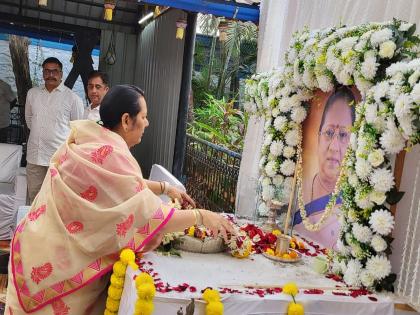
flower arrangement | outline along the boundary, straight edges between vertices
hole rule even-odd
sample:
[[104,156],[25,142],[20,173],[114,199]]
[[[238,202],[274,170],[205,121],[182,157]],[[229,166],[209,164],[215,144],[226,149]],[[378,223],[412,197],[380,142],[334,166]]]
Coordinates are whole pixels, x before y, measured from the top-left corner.
[[304,308],[302,304],[301,303],[297,303],[295,298],[299,291],[295,283],[291,282],[290,283],[286,283],[283,287],[283,291],[282,292],[291,296],[293,300],[293,302],[288,303],[287,315],[304,315]]
[[203,300],[207,302],[205,313],[207,315],[223,315],[224,309],[223,305],[221,301],[219,292],[216,290],[214,290],[207,288],[204,292],[202,296]]
[[153,313],[154,309],[153,299],[155,295],[156,291],[153,278],[146,272],[142,272],[142,273],[135,277],[135,284],[138,298],[136,302],[135,307],[134,315],[150,315]]
[[394,220],[386,205],[397,202],[401,195],[395,189],[389,161],[391,156],[420,142],[419,99],[419,61],[414,59],[420,57],[420,39],[414,35],[415,25],[395,19],[385,23],[371,23],[350,27],[342,26],[314,31],[305,30],[294,34],[290,47],[286,53],[284,69],[256,75],[247,81],[245,110],[265,119],[264,137],[259,164],[262,202],[258,208],[260,215],[267,215],[269,201],[275,199],[286,205],[296,171],[298,184],[302,181],[301,162],[301,124],[307,116],[308,102],[317,88],[328,93],[338,84],[357,87],[365,101],[356,105],[356,120],[351,136],[351,147],[347,153],[333,194],[320,221],[312,223],[308,220],[302,198],[297,198],[304,225],[310,231],[320,230],[333,211],[338,194],[342,193],[342,229],[339,244],[339,252],[334,260],[333,271],[344,276],[345,282],[352,285],[363,285],[369,288],[392,290],[392,284],[396,277],[392,274],[389,260],[391,236]]
[[106,302],[106,308],[103,315],[116,315],[119,309],[120,301],[124,285],[125,275],[127,266],[129,265],[135,270],[139,269],[135,261],[135,256],[134,252],[130,249],[123,249],[120,254],[120,259],[114,263],[113,268],[113,272],[110,279],[110,285],[108,289],[108,296]]

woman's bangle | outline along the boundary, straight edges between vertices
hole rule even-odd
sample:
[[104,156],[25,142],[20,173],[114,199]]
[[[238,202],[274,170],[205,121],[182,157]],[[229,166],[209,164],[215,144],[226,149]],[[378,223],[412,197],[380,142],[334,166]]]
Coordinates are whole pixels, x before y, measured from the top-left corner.
[[164,183],[163,182],[159,182],[160,186],[160,194],[163,194],[164,192]]
[[166,181],[162,182],[164,183],[164,189],[163,194],[167,195],[169,191],[170,187],[170,184]]

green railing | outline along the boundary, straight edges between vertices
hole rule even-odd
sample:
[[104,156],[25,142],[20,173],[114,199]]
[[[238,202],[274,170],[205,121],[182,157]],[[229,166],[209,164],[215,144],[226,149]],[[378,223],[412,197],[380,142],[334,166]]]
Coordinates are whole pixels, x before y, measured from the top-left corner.
[[235,205],[236,189],[241,159],[241,155],[237,153],[187,134],[187,139],[186,154],[184,166],[184,173],[186,177],[186,187],[189,194],[193,197],[200,207],[212,210],[218,212],[234,213],[235,209]]

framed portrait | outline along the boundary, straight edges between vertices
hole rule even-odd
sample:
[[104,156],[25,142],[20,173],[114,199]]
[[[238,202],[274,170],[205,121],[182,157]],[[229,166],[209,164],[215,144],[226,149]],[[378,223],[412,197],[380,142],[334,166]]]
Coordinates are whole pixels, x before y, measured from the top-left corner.
[[[302,164],[302,180],[301,191],[307,216],[311,223],[316,223],[323,214],[333,192],[341,169],[341,165],[350,141],[351,128],[355,120],[355,104],[361,100],[360,92],[354,87],[337,85],[331,92],[327,93],[318,90],[314,93],[314,97],[310,100],[308,116],[303,123]],[[339,235],[340,226],[338,220],[337,212],[341,203],[341,198],[338,198],[333,213],[329,216],[321,230],[314,232],[307,230],[303,223],[298,209],[293,218],[294,229],[302,235],[311,238],[327,248],[334,248]]]

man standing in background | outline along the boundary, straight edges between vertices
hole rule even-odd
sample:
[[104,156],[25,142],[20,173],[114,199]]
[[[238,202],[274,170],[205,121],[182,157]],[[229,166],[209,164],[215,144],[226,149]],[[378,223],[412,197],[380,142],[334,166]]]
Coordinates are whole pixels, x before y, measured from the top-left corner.
[[62,64],[57,58],[51,57],[44,60],[42,66],[45,85],[40,87],[35,87],[29,90],[26,98],[25,115],[26,122],[30,132],[27,149],[27,174],[29,202],[32,203],[38,192],[41,186],[49,166],[50,159],[57,149],[66,139],[70,131],[69,121],[83,119],[83,105],[82,101],[73,91],[66,87],[62,81]]
[[9,84],[2,80],[0,80],[0,142],[7,142],[7,129],[10,124],[10,111],[16,101],[16,97]]
[[100,120],[100,112],[99,114],[100,105],[104,96],[105,96],[109,89],[109,82],[108,75],[105,73],[100,71],[94,70],[89,74],[88,79],[87,91],[90,102],[89,106],[85,110],[83,118],[89,120],[96,121],[96,122]]

